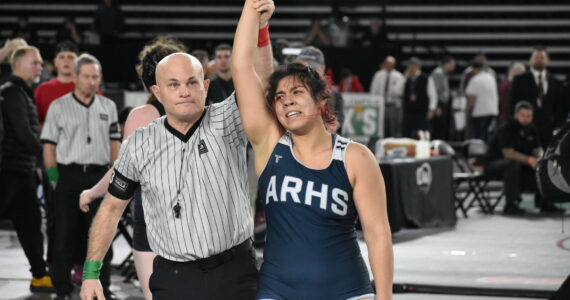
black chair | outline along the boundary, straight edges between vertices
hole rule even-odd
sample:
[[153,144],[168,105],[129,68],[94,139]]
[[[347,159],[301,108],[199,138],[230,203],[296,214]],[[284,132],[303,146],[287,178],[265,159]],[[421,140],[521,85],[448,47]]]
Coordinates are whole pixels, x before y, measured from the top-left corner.
[[484,214],[492,214],[500,201],[504,196],[502,184],[494,178],[484,174],[482,167],[479,163],[487,151],[487,146],[484,141],[476,139],[471,139],[455,145],[457,150],[457,154],[452,156],[456,170],[453,175],[456,199],[456,209],[460,210],[465,218],[468,217],[467,212],[474,207],[479,207]]

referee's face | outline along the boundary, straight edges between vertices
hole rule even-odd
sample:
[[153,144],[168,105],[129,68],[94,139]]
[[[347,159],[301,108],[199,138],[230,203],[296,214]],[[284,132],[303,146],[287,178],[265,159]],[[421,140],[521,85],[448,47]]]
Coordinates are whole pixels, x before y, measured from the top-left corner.
[[184,122],[192,122],[199,118],[204,109],[208,85],[209,81],[204,79],[203,69],[199,61],[193,57],[187,54],[175,53],[165,58],[157,65],[156,74],[156,84],[152,88],[153,93],[163,105],[168,116]]
[[99,87],[101,82],[101,74],[98,64],[89,63],[81,66],[76,78],[76,85],[75,90],[84,95],[90,97],[94,95]]

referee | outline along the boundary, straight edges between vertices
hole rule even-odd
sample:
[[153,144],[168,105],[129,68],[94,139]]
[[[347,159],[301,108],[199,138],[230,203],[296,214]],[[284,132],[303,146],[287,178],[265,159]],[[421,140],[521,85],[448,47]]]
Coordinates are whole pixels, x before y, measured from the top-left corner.
[[[85,253],[88,229],[99,201],[93,203],[91,213],[83,214],[77,205],[81,191],[94,185],[106,172],[111,161],[116,158],[120,145],[120,135],[115,104],[112,100],[96,94],[101,81],[101,65],[95,57],[84,53],[78,58],[75,66],[76,84],[73,91],[54,101],[49,108],[41,136],[44,147],[44,161],[48,176],[53,185],[56,185],[54,211],[55,229],[53,279],[59,299],[68,299],[73,289],[70,279],[70,271],[74,261],[73,254],[78,252]],[[111,256],[111,251],[106,259],[107,263],[102,280],[105,286],[105,293],[109,299],[110,271],[107,266]]]
[[[157,254],[149,284],[154,299],[253,299],[257,282],[256,262],[250,240],[253,229],[251,210],[247,191],[246,140],[234,95],[220,103],[204,107],[209,81],[205,80],[200,62],[192,56],[182,53],[176,53],[165,57],[156,67],[156,85],[152,86],[153,93],[164,106],[167,115],[154,121],[146,127],[137,130],[124,142],[111,179],[109,191],[91,228],[88,253],[84,273],[97,279],[98,264],[111,242],[119,219],[137,187],[141,187],[149,245]],[[100,297],[99,282],[92,280],[84,280],[81,294],[82,299],[91,299],[95,296]]]

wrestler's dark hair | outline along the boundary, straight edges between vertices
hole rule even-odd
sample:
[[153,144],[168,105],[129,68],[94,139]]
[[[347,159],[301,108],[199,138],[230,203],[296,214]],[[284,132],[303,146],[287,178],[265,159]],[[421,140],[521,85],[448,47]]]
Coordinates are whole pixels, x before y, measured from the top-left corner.
[[268,107],[275,113],[273,103],[274,105],[278,85],[281,80],[287,77],[292,77],[298,79],[310,93],[315,103],[319,103],[321,101],[325,101],[325,105],[321,107],[321,115],[325,124],[332,124],[338,119],[335,115],[331,101],[333,101],[330,89],[328,89],[326,81],[312,68],[300,63],[292,63],[282,66],[271,75],[268,80],[268,87],[266,99]]
[[138,56],[138,62],[136,66],[136,71],[144,85],[150,91],[151,86],[156,84],[155,72],[157,64],[165,57],[173,53],[180,52],[187,53],[188,49],[182,42],[172,37],[160,36],[147,44],[141,51]]

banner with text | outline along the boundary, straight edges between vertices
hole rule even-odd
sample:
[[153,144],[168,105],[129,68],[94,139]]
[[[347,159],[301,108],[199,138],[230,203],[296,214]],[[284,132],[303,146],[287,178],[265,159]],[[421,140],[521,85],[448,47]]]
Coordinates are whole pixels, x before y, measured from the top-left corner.
[[371,137],[377,137],[382,138],[384,134],[384,101],[382,96],[365,93],[342,93],[345,116],[342,129],[342,135],[364,144],[366,144]]

